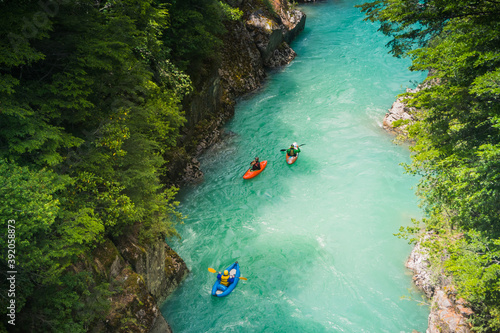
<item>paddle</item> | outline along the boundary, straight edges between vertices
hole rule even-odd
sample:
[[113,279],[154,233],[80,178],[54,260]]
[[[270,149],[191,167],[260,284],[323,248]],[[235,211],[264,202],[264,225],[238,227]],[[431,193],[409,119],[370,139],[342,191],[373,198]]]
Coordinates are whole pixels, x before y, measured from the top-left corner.
[[[288,149],[282,149],[279,151],[285,151]],[[297,147],[299,147],[304,145],[306,144],[302,144]]]
[[[208,270],[208,271],[212,273],[216,273],[218,272],[214,269],[209,267]],[[239,277],[239,279],[244,280],[248,280],[247,278],[243,277]]]

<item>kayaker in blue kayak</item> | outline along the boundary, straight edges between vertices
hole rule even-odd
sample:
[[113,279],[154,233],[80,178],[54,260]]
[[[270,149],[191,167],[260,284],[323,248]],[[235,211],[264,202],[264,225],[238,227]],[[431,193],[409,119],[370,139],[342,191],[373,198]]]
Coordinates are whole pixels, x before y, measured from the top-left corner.
[[224,270],[223,274],[220,273],[222,272],[218,272],[217,278],[220,282],[219,283],[223,286],[227,287],[232,283],[234,282],[234,277],[229,276],[229,274],[228,270]]
[[253,161],[250,163],[252,167],[251,169],[254,170],[260,170],[261,168],[260,164],[259,157],[255,157],[254,161]]
[[300,152],[300,148],[298,147],[296,142],[294,142],[286,151],[289,157],[290,156],[296,156],[298,152],[299,154]]

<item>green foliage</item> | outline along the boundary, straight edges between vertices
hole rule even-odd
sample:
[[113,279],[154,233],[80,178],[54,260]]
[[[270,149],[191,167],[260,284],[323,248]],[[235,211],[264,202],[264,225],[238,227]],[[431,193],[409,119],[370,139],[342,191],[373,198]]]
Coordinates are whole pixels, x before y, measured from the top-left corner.
[[220,5],[224,14],[228,19],[233,20],[239,20],[242,18],[243,14],[243,12],[238,8],[234,8],[227,4],[221,1],[219,1],[219,5]]
[[[223,23],[228,7],[222,7],[218,0],[162,0],[169,12],[169,28],[164,32],[162,40],[170,52],[171,59],[176,66],[187,73],[195,83],[199,82],[201,78],[207,74],[210,69],[211,64],[219,60],[219,55],[218,51],[222,45],[221,37],[225,30]],[[230,10],[229,13],[237,13],[237,10]]]
[[[191,79],[176,67],[168,56],[169,35],[178,35],[168,27],[169,16],[163,2],[150,0],[78,1],[39,2],[35,0],[0,2],[0,27],[4,33],[0,37],[0,196],[2,203],[0,209],[1,225],[6,231],[8,220],[16,220],[16,251],[22,254],[16,264],[20,288],[15,296],[20,325],[34,332],[84,332],[104,316],[108,308],[107,298],[113,292],[108,284],[97,281],[94,275],[79,272],[94,248],[105,238],[116,238],[132,230],[141,230],[139,236],[144,244],[177,235],[174,225],[182,220],[175,200],[176,188],[168,188],[159,181],[169,167],[163,156],[175,146],[185,121],[181,106],[184,96],[192,91]],[[212,50],[207,40],[215,37],[206,31],[195,43],[207,43],[205,51]],[[8,264],[7,251],[1,251],[0,265],[4,273]],[[214,28],[199,19],[201,30],[221,31],[221,23]],[[216,1],[205,1],[210,14],[221,8]],[[187,45],[191,36],[178,33],[186,39],[175,40],[180,45]],[[190,20],[176,26],[179,31],[191,25]],[[2,250],[7,247],[7,238],[0,240]],[[221,16],[217,13],[213,22],[219,22]]]
[[368,3],[360,6],[367,15],[367,19],[381,22],[381,32],[393,38],[389,44],[394,55],[412,57],[412,70],[430,70],[428,87],[412,95],[407,104],[421,110],[415,114],[419,121],[410,124],[409,135],[416,143],[411,149],[413,153],[411,165],[407,166],[408,171],[422,177],[418,189],[428,218],[424,220],[427,228],[447,237],[462,231],[465,236],[456,242],[448,242],[448,247],[435,248],[429,243],[429,248],[436,252],[445,250],[451,255],[445,266],[453,276],[459,295],[464,297],[476,312],[472,320],[475,330],[482,332],[491,332],[500,330],[499,288],[500,274],[498,267],[498,249],[500,234],[500,127],[500,91],[499,87],[500,55],[500,3],[493,1],[443,1],[429,0],[409,2],[400,0],[384,0]]
[[[40,283],[53,281],[68,264],[67,257],[63,251],[66,245],[58,240],[56,233],[61,231],[65,226],[57,221],[61,208],[60,202],[57,194],[70,184],[68,177],[59,177],[51,171],[43,170],[36,172],[0,160],[0,198],[2,202],[0,209],[0,225],[3,231],[13,229],[15,238],[1,237],[0,242],[1,248],[5,250],[0,255],[0,259],[4,265],[11,264],[19,270],[29,274],[37,272],[36,281]],[[25,303],[32,285],[26,284],[24,291],[20,290],[16,299],[20,309]],[[8,261],[7,242],[14,245],[15,262]]]
[[419,47],[426,46],[431,39],[441,34],[442,30],[449,22],[457,19],[469,22],[471,26],[482,26],[494,30],[500,16],[499,3],[495,1],[460,1],[446,0],[442,1],[430,0],[414,1],[392,0],[377,0],[372,2],[368,2],[358,6],[367,16],[366,20],[382,23],[379,30],[393,38],[388,44],[393,54],[400,57],[413,48],[416,43]]
[[412,219],[412,222],[413,226],[409,226],[403,227],[402,225],[399,229],[399,233],[393,234],[396,236],[403,239],[407,240],[409,244],[413,244],[417,242],[418,241],[417,237],[422,229],[420,225],[420,221],[416,220],[417,219]]
[[[8,230],[8,225],[14,226],[15,238],[2,237],[0,241],[1,249],[7,249],[7,242],[13,240],[15,259],[11,261],[6,250],[0,254],[0,266],[3,272],[14,270],[18,272],[16,277],[17,287],[15,292],[16,310],[23,310],[18,316],[17,322],[27,326],[35,317],[38,323],[35,331],[70,331],[83,332],[79,318],[76,322],[72,317],[73,310],[81,303],[80,296],[88,293],[88,283],[83,275],[68,274],[68,267],[90,247],[95,243],[97,236],[103,232],[104,228],[91,212],[79,210],[75,214],[63,209],[64,194],[74,184],[68,176],[60,176],[49,170],[32,171],[26,167],[21,167],[0,159],[0,196],[2,203],[0,210],[0,225],[3,230]],[[1,280],[2,292],[6,292],[5,279]],[[7,297],[2,297],[1,305],[6,306]],[[101,308],[91,320],[102,315]]]
[[465,298],[471,304],[480,311],[479,315],[475,316],[472,321],[478,332],[500,331],[500,239],[493,239],[474,231],[470,231],[462,238],[449,247],[450,257],[446,264],[447,270],[455,275],[454,281],[456,285],[460,296]]
[[410,120],[408,119],[399,119],[395,121],[392,124],[393,127],[395,128],[406,125],[410,123]]

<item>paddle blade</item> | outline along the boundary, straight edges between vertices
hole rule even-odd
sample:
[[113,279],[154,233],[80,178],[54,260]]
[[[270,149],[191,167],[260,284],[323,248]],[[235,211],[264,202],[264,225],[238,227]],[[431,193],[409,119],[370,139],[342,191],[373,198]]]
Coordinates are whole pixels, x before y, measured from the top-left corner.
[[286,151],[288,149],[282,149],[279,151]]
[[212,273],[216,273],[217,271],[214,269],[209,267],[208,270],[208,271]]
[[247,278],[243,277],[239,277],[239,279],[244,280],[249,280]]

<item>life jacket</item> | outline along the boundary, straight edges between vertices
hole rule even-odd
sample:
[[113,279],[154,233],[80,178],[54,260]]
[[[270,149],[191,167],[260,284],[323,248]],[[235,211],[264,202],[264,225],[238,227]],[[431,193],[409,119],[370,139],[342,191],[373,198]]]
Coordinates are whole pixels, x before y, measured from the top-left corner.
[[289,156],[295,156],[296,154],[295,149],[294,148],[290,148],[289,151]]
[[221,281],[220,283],[225,286],[229,286],[229,281],[228,283],[229,275],[221,275]]

